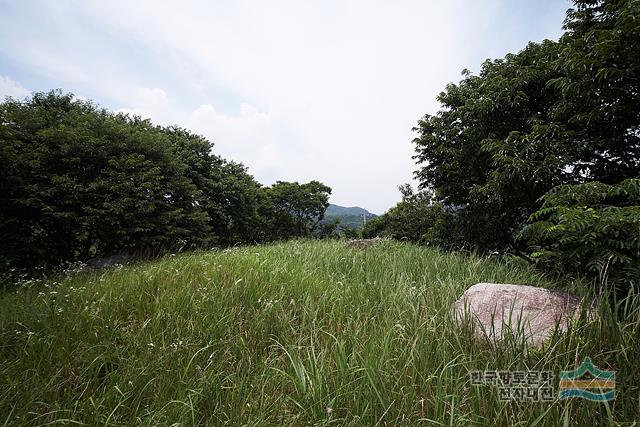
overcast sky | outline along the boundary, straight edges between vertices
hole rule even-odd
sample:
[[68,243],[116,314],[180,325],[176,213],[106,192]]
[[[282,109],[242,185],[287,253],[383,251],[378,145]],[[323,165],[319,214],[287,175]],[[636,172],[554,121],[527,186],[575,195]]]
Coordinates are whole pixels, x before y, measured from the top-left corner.
[[0,96],[27,97],[31,92],[60,88],[113,110],[131,112],[164,124],[177,124],[212,140],[216,154],[245,164],[259,182],[320,180],[333,188],[332,203],[363,207],[380,214],[399,201],[398,185],[412,180],[414,166],[411,128],[422,115],[438,111],[435,98],[448,82],[458,82],[463,68],[477,72],[482,61],[522,49],[529,40],[558,39],[568,2],[563,0],[371,1],[327,0],[261,1],[63,1],[0,0]]

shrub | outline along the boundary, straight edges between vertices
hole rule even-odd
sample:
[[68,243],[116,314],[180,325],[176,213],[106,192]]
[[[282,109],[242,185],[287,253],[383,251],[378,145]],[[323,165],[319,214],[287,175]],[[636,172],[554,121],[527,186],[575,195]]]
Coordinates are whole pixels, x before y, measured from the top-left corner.
[[212,153],[213,145],[205,138],[178,127],[162,127],[140,118],[110,112],[58,90],[34,95],[20,102],[9,98],[0,104],[0,258],[0,271],[16,268],[32,271],[54,267],[66,262],[127,252],[156,254],[171,249],[192,248],[207,245],[233,245],[313,234],[323,216],[331,189],[316,180],[306,184],[279,182],[267,189],[257,182],[242,164],[227,161]]
[[560,272],[577,272],[597,277],[604,283],[608,283],[622,291],[640,284],[640,179],[628,179],[616,185],[609,185],[598,182],[593,182],[576,185],[564,185],[556,187],[544,195],[542,208],[531,215],[529,224],[522,231],[519,237],[528,243],[530,250],[530,257],[539,264],[555,268]]
[[431,229],[443,214],[442,205],[432,203],[432,194],[427,191],[414,192],[409,183],[399,187],[403,199],[383,215],[368,221],[363,230],[363,237],[368,238],[381,236],[418,243],[428,243]]
[[74,99],[73,95],[53,91],[48,93],[37,93],[30,99],[20,102],[9,99],[0,105],[0,170],[0,233],[3,237],[0,246],[0,264],[18,267],[53,266],[62,262],[124,251],[153,250],[174,245],[198,244],[209,235],[208,216],[196,205],[202,194],[185,173],[187,166],[176,156],[173,144],[163,131],[148,121],[103,111],[91,103]]

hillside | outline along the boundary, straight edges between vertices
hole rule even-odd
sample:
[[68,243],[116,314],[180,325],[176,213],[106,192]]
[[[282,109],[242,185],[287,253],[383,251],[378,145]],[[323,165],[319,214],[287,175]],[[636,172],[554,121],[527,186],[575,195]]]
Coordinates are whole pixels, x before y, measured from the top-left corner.
[[367,220],[378,216],[360,207],[345,207],[333,204],[330,204],[325,212],[325,216],[322,222],[325,223],[330,223],[339,220],[341,225],[357,230],[362,229],[365,216]]
[[[449,317],[451,304],[474,282],[525,283],[548,287],[558,286],[521,263],[446,253],[431,249],[386,240],[367,250],[355,250],[340,241],[293,241],[287,243],[181,254],[121,269],[26,283],[16,290],[0,292],[0,412],[8,425],[82,424],[87,425],[390,425],[555,425],[565,416],[574,425],[603,425],[608,418],[631,422],[638,414],[640,339],[637,332],[640,316],[637,309],[619,323],[604,309],[599,321],[576,324],[573,334],[554,338],[543,351],[525,349],[516,339],[494,348],[474,343],[467,328],[460,329]],[[577,356],[589,355],[598,366],[614,366],[621,381],[614,405],[559,401],[550,404],[500,402],[496,387],[470,387],[469,372],[477,369],[549,370],[555,373],[574,366]]]

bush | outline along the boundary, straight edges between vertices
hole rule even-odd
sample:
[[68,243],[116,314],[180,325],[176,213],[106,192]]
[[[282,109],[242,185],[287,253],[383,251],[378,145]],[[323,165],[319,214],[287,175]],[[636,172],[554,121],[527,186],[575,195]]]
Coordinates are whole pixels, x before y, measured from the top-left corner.
[[372,219],[364,226],[362,234],[364,238],[369,238],[381,236],[418,243],[428,243],[431,229],[443,214],[442,205],[432,203],[432,194],[426,191],[414,192],[410,185],[406,184],[399,187],[402,194],[402,200],[383,215]]
[[526,224],[529,214],[541,208],[538,199],[556,186],[595,182],[614,184],[640,175],[640,58],[637,47],[640,43],[639,1],[575,0],[566,15],[563,35],[558,42],[546,40],[540,43],[530,43],[519,52],[500,59],[484,61],[477,76],[465,69],[460,83],[447,85],[438,97],[441,107],[437,113],[425,115],[414,129],[417,133],[414,141],[418,166],[416,176],[421,187],[433,189],[437,200],[449,208],[464,208],[451,217],[459,226],[465,243],[481,250],[514,249],[517,233]]
[[37,93],[21,102],[8,98],[0,107],[0,271],[16,268],[32,271],[45,270],[63,263],[126,252],[160,253],[166,250],[267,241],[292,236],[313,235],[325,211],[331,189],[316,181],[305,184],[279,182],[267,189],[255,180],[242,164],[227,161],[212,153],[212,144],[203,137],[177,127],[161,127],[141,118],[112,113],[58,90],[47,93]]
[[207,239],[209,230],[207,214],[196,205],[202,195],[194,184],[185,174],[186,166],[175,153],[175,147],[164,132],[147,121],[101,110],[91,103],[74,99],[73,95],[57,92],[38,93],[24,102],[8,100],[0,105],[0,120],[2,124],[0,139],[0,233],[3,237],[0,247],[0,262],[6,266],[18,267],[53,266],[62,262],[125,251],[150,250],[178,245],[197,245]]
[[609,185],[597,182],[574,185],[564,185],[556,187],[544,195],[542,208],[530,216],[530,223],[520,232],[520,238],[529,244],[531,258],[539,264],[556,269],[560,272],[578,272],[599,278],[602,283],[608,283],[624,293],[629,287],[640,285],[640,179],[628,179],[616,185]]

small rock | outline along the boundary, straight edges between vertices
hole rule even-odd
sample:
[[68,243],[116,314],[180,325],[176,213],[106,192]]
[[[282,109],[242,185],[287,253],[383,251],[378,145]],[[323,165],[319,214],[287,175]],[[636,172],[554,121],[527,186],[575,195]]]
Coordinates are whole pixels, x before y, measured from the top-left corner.
[[352,248],[362,249],[366,249],[374,245],[382,240],[381,238],[377,237],[376,238],[366,239],[352,239],[347,242],[347,245]]
[[125,254],[118,254],[106,257],[94,258],[87,261],[83,267],[83,271],[97,271],[109,268],[126,265],[132,261],[132,256]]
[[477,339],[488,339],[493,342],[501,341],[510,329],[515,334],[523,333],[529,345],[538,346],[552,335],[557,325],[560,331],[566,332],[569,320],[576,314],[580,306],[581,300],[577,295],[530,286],[508,284],[478,283],[466,290],[454,306],[454,315],[457,321],[467,315],[473,316],[474,332]]

